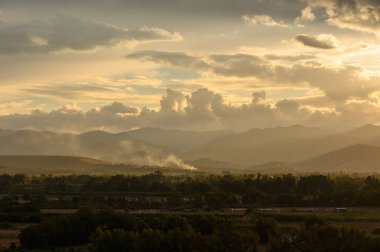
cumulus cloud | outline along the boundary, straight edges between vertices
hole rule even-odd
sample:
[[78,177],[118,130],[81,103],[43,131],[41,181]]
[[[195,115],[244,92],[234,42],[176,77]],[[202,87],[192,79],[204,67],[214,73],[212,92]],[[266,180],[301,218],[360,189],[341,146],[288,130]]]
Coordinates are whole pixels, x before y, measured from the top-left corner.
[[162,29],[149,27],[143,27],[139,29],[132,30],[91,20],[77,18],[63,15],[60,15],[44,21],[40,20],[34,20],[27,23],[18,23],[10,22],[0,23],[0,54],[35,53],[44,53],[55,52],[65,50],[90,50],[95,48],[115,45],[119,43],[157,41],[177,41],[182,39],[181,35],[177,33],[172,33]]
[[327,15],[326,20],[327,23],[338,27],[376,34],[378,37],[380,34],[380,6],[379,1],[375,0],[349,0],[345,1],[337,0],[330,0],[326,1],[320,0],[317,1],[313,0],[308,0],[309,6],[312,8],[320,8],[324,9]]
[[119,114],[136,114],[138,113],[138,109],[134,107],[130,107],[123,104],[124,103],[116,102],[116,101],[109,105],[104,106],[99,110],[104,113]]
[[333,35],[329,34],[310,35],[304,34],[300,34],[302,35],[296,35],[295,40],[303,44],[303,45],[315,48],[322,49],[334,49],[338,47],[338,41]]
[[252,103],[255,104],[260,103],[260,101],[262,101],[266,99],[266,93],[263,89],[263,91],[255,92],[252,94],[253,98]]
[[312,8],[309,6],[308,6],[302,10],[301,15],[301,20],[312,21],[315,19],[315,16],[313,12],[312,13]]
[[288,85],[307,85],[318,88],[322,91],[329,97],[336,100],[343,100],[349,97],[356,97],[365,98],[373,92],[378,90],[378,85],[379,77],[376,75],[368,75],[365,70],[357,66],[332,64],[331,62],[325,62],[318,59],[312,60],[301,58],[298,59],[293,57],[291,61],[284,62],[275,57],[261,56],[246,54],[221,54],[199,55],[191,55],[184,53],[173,53],[176,56],[174,61],[171,53],[146,51],[129,54],[126,58],[135,59],[148,60],[156,63],[211,73],[218,75],[230,77],[249,78],[253,77],[259,80],[270,82],[275,86]]
[[186,101],[186,97],[180,92],[170,89],[168,89],[166,95],[162,97],[162,98],[160,102],[161,108],[161,110],[165,112],[176,111],[180,111],[182,110],[184,106]]
[[114,131],[119,131],[142,127],[154,127],[201,130],[230,129],[247,129],[251,127],[266,127],[276,125],[281,125],[301,120],[305,123],[314,112],[308,110],[301,119],[297,113],[302,110],[300,104],[291,109],[284,109],[285,103],[271,104],[266,101],[266,91],[253,92],[251,103],[238,106],[229,105],[221,95],[207,89],[203,88],[195,91],[187,96],[175,90],[168,89],[166,94],[162,97],[160,110],[153,110],[146,108],[140,110],[117,102],[98,108],[94,108],[86,111],[73,104],[64,106],[59,109],[51,111],[34,110],[29,114],[13,114],[0,116],[0,128],[25,128],[58,131],[84,131],[100,129]]
[[282,21],[278,21],[274,20],[271,16],[265,15],[243,15],[242,17],[245,22],[249,25],[254,25],[252,26],[259,25],[270,27],[281,27],[285,28],[289,26]]
[[332,102],[330,108],[313,106],[309,103],[303,104],[302,100],[289,98],[276,101],[268,100],[265,90],[253,92],[251,102],[238,105],[231,105],[223,96],[208,89],[203,88],[197,90],[187,96],[179,91],[168,89],[166,94],[162,97],[159,109],[155,110],[147,108],[135,109],[121,103],[117,102],[98,108],[84,110],[75,105],[67,105],[59,109],[50,111],[34,110],[29,114],[10,114],[0,116],[0,128],[49,130],[54,131],[69,131],[73,132],[95,130],[123,131],[135,128],[152,127],[157,127],[169,129],[208,130],[224,129],[245,130],[255,127],[264,127],[283,126],[293,124],[301,124],[309,126],[327,126],[331,127],[338,126],[351,127],[366,123],[378,123],[380,119],[380,109],[377,103],[378,98],[373,100],[353,99],[337,102]]
[[310,22],[314,20],[315,20],[316,17],[311,6],[308,6],[301,10],[301,15],[294,19],[294,23],[299,27],[304,27],[303,23],[306,22]]

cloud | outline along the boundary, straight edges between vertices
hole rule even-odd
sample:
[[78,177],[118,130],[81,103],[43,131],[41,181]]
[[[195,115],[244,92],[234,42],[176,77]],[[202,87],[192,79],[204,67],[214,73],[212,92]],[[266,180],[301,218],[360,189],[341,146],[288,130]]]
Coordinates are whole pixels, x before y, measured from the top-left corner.
[[168,89],[166,95],[167,96],[163,96],[160,102],[161,108],[162,111],[166,112],[175,111],[179,111],[183,110],[186,101],[186,97],[181,93],[171,89]]
[[301,10],[301,15],[296,18],[295,17],[294,23],[299,27],[304,27],[303,23],[306,21],[310,21],[308,22],[315,20],[316,17],[314,13],[313,14],[313,10],[310,5]]
[[62,15],[44,21],[38,20],[33,20],[27,23],[16,23],[12,22],[0,23],[0,54],[35,53],[44,53],[55,52],[65,50],[72,50],[77,51],[90,50],[99,47],[113,46],[120,43],[137,42],[162,41],[177,41],[182,39],[181,35],[177,33],[171,33],[163,29],[148,27],[132,30],[87,19],[83,19]]
[[281,16],[296,15],[298,12],[299,1],[289,0],[264,1],[262,0],[239,0],[235,1],[227,0],[209,0],[205,1],[199,0],[157,0],[153,1],[149,0],[109,0],[105,2],[101,0],[66,0],[63,5],[60,1],[40,0],[34,0],[32,5],[29,0],[2,0],[3,6],[10,8],[12,7],[23,10],[28,10],[28,14],[33,13],[45,13],[55,11],[59,8],[59,10],[68,13],[74,13],[76,12],[86,14],[90,13],[94,16],[101,16],[107,14],[117,17],[128,17],[143,16],[144,22],[148,21],[158,21],[163,19],[172,21],[179,17],[187,23],[197,21],[204,22],[204,19],[212,19],[216,17],[223,17],[224,20],[236,19],[246,13],[260,14],[263,13],[269,13],[274,16]]
[[148,50],[146,51],[141,51],[128,54],[127,58],[132,59],[138,59],[146,61],[152,61],[158,63],[166,64],[184,68],[206,69],[209,67],[208,63],[197,57],[185,53],[179,52],[168,52]]
[[44,97],[57,98],[65,100],[71,100],[82,99],[87,96],[91,93],[96,92],[104,93],[108,92],[112,92],[112,89],[109,87],[92,84],[79,84],[55,84],[54,86],[48,85],[39,85],[27,88],[21,90],[27,94],[32,94],[40,97]]
[[245,22],[249,25],[254,25],[252,26],[259,25],[270,27],[280,27],[285,28],[289,26],[282,21],[278,21],[274,20],[271,16],[265,15],[243,15],[242,17]]
[[13,101],[0,104],[0,115],[4,115],[9,114],[12,112],[10,111],[15,111],[29,107],[32,105],[32,101],[30,100],[25,100],[23,101]]
[[128,54],[125,59],[130,59],[155,62],[155,63],[188,69],[192,69],[200,71],[211,72],[225,76],[248,77],[259,77],[266,78],[273,74],[273,68],[271,62],[258,56],[247,54],[220,54],[198,55],[192,55],[181,52],[171,52],[149,51],[142,51]]
[[103,107],[99,110],[104,113],[117,114],[136,114],[138,113],[138,109],[134,107],[129,107],[123,104],[124,103],[116,102],[116,101],[111,104]]
[[295,40],[303,44],[303,45],[315,48],[322,49],[334,49],[338,47],[338,41],[333,35],[329,34],[310,35],[304,34],[300,34],[302,35],[296,35]]
[[345,1],[337,0],[331,0],[327,1],[319,0],[318,1],[312,0],[308,0],[308,3],[311,8],[320,8],[325,10],[327,16],[325,20],[328,24],[336,26],[340,28],[350,29],[353,30],[380,35],[380,10],[379,12],[380,5],[379,1],[375,0],[349,0]]
[[309,6],[308,6],[302,10],[301,15],[301,20],[309,21],[313,21],[315,18],[315,16],[313,12],[312,13],[312,8]]
[[[352,97],[366,98],[370,94],[378,90],[378,85],[379,77],[376,75],[370,75],[363,69],[356,66],[346,65],[342,65],[324,61],[320,59],[312,59],[292,57],[290,61],[284,61],[287,57],[282,56],[278,57],[268,56],[259,56],[248,54],[220,54],[198,55],[191,55],[184,53],[171,53],[148,51],[143,51],[127,55],[125,58],[147,60],[161,64],[195,70],[205,73],[212,73],[219,76],[243,78],[255,78],[260,81],[268,82],[275,86],[295,85],[302,86],[307,85],[318,88],[322,91],[329,97],[336,100],[342,100]],[[175,60],[172,59],[175,54]]]
[[[298,100],[290,98],[274,101],[267,99],[267,94],[265,90],[253,92],[251,102],[233,106],[221,95],[203,87],[187,95],[169,88],[161,100],[161,107],[156,110],[146,108],[138,109],[116,102],[101,107],[84,110],[73,103],[51,111],[33,110],[30,114],[10,114],[0,116],[0,128],[23,129],[27,128],[40,130],[80,132],[93,130],[126,131],[134,128],[157,127],[168,129],[197,130],[213,130],[222,129],[245,130],[255,127],[267,127],[282,126],[294,124],[302,124],[307,126],[352,127],[367,123],[380,123],[380,108],[377,104],[379,99],[376,95],[373,99],[352,99],[341,101],[331,101],[330,107],[322,107],[316,102]],[[327,105],[324,101],[322,105]]]
[[29,114],[12,114],[0,116],[0,128],[9,128],[16,129],[25,128],[43,130],[76,132],[80,131],[99,130],[120,131],[143,127],[157,127],[173,129],[211,130],[220,129],[228,129],[243,130],[253,127],[267,127],[275,125],[286,125],[290,123],[307,123],[315,112],[304,108],[295,101],[283,101],[276,104],[266,101],[266,91],[257,91],[252,94],[252,102],[236,106],[229,105],[221,95],[202,87],[187,96],[177,91],[168,89],[166,94],[162,97],[159,110],[144,108],[140,110],[117,102],[98,108],[93,108],[86,111],[74,104],[65,105],[59,109],[50,111],[34,110]]

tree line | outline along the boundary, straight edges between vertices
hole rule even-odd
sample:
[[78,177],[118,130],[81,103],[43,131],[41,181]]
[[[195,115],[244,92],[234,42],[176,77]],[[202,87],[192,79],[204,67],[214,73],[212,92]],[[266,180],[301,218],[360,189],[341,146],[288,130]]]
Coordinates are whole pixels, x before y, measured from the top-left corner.
[[58,195],[57,207],[62,206],[78,207],[89,206],[97,207],[105,205],[115,208],[185,208],[218,209],[226,207],[259,207],[282,206],[340,206],[344,207],[365,206],[380,206],[380,181],[378,177],[372,175],[367,177],[358,177],[346,175],[333,176],[323,175],[310,175],[298,176],[290,174],[273,176],[263,175],[233,175],[228,173],[221,175],[166,176],[161,172],[157,172],[141,176],[127,175],[103,176],[46,176],[30,177],[23,175],[0,175],[0,193],[11,195],[11,199],[22,199],[41,207],[46,207],[54,203],[48,203],[45,195]]

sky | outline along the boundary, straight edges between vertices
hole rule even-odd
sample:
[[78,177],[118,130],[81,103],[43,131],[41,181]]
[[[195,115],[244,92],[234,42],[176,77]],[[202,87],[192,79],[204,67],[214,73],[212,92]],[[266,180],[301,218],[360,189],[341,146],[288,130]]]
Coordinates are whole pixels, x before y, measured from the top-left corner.
[[376,0],[145,0],[33,0],[0,0],[0,128],[46,130],[64,132],[80,132],[92,130],[122,131],[145,127],[158,127],[167,129],[206,130],[230,129],[240,131],[256,127],[273,127],[300,124],[307,126],[344,129],[367,124],[380,124],[380,118],[380,1]]

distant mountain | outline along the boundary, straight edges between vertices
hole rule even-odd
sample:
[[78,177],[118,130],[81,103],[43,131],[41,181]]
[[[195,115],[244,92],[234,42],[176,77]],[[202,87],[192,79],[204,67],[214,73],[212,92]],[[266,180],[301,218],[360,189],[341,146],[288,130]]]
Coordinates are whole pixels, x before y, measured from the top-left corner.
[[259,130],[255,129],[247,132],[232,134],[237,138],[233,139],[232,135],[225,136],[212,140],[204,145],[200,148],[190,151],[181,155],[181,157],[187,160],[195,160],[204,158],[226,162],[236,163],[251,166],[274,161],[293,162],[298,162],[310,158],[347,146],[357,143],[356,138],[340,134],[334,134],[330,131],[327,131],[316,128],[307,128],[299,126],[293,126],[286,128],[274,128],[266,130]]
[[300,163],[296,164],[298,171],[307,172],[322,172],[320,173],[329,172],[364,172],[380,172],[380,147],[361,144],[357,144],[355,145],[349,146],[332,152],[318,156]]
[[[114,162],[148,166],[174,167],[187,169],[191,168],[184,163],[173,154],[179,152],[184,149],[199,145],[215,136],[220,136],[223,132],[209,132],[167,131],[150,128],[145,130],[141,129],[130,132],[112,133],[101,131],[93,131],[80,134],[61,134],[50,132],[44,132],[29,130],[7,131],[0,131],[0,155],[48,155],[71,156],[82,156]],[[183,146],[178,150],[173,147],[178,146]],[[185,144],[188,140],[189,145]]]
[[379,138],[380,138],[380,126],[369,124],[347,131],[345,134],[350,136],[362,139]]
[[13,131],[12,133],[0,136],[0,155],[79,155],[80,151],[80,145],[79,140],[76,135],[70,134],[57,134],[50,132],[43,132],[28,130],[20,130],[18,131]]
[[154,145],[135,138],[127,134],[116,134],[100,131],[95,131],[84,133],[79,135],[71,134],[60,134],[49,132],[43,132],[28,130],[15,131],[10,134],[0,137],[0,155],[39,155],[74,156],[82,156],[114,162],[123,163],[154,166],[169,166],[173,165],[178,166],[182,165],[179,161],[169,155],[169,153],[161,148]]
[[[80,156],[117,163],[132,164],[142,166],[149,166],[172,167],[188,169],[192,168],[181,160],[186,160],[194,166],[204,170],[266,171],[270,172],[293,171],[293,163],[298,170],[315,171],[322,168],[327,172],[330,166],[332,171],[339,169],[354,170],[345,165],[343,153],[341,159],[331,157],[328,162],[324,159],[312,161],[316,156],[318,158],[353,145],[368,145],[374,148],[380,145],[380,126],[366,125],[349,131],[339,132],[317,128],[309,128],[298,125],[293,126],[262,129],[252,129],[248,131],[239,133],[232,133],[228,131],[202,132],[173,130],[164,130],[156,128],[147,128],[118,133],[112,133],[101,131],[93,131],[80,134],[62,134],[29,130],[0,130],[0,155]],[[357,158],[363,155],[359,147],[357,155],[354,150],[346,156],[349,158]],[[330,160],[340,160],[341,166],[334,163],[329,164]],[[372,166],[366,166],[365,169],[372,169],[377,162],[373,161]],[[355,161],[348,161],[351,165]],[[361,161],[359,163],[371,162]],[[323,167],[319,166],[327,164]]]
[[243,148],[252,146],[256,146],[263,143],[276,141],[284,139],[292,138],[309,139],[321,137],[331,135],[335,133],[334,131],[318,128],[309,128],[299,125],[292,125],[294,126],[284,127],[269,128],[261,129],[255,128],[245,132],[239,133],[233,133],[226,135],[221,136],[212,140],[205,144],[206,147],[220,147],[239,148]]
[[159,146],[167,148],[169,150],[176,152],[181,152],[188,151],[197,147],[198,147],[215,138],[223,136],[231,133],[231,131],[220,131],[200,132],[192,131],[170,130],[165,130],[157,128],[143,128],[141,129],[133,130],[126,133],[136,139],[138,139]]

